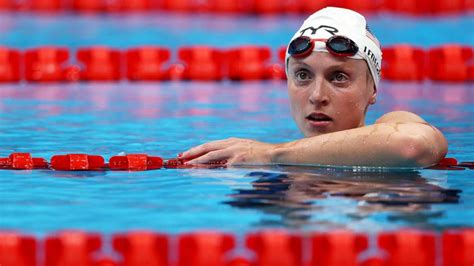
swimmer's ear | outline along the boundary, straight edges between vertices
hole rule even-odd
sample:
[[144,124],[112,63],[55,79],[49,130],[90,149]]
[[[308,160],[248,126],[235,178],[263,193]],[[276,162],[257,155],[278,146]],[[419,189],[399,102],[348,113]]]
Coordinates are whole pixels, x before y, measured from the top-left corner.
[[376,103],[377,89],[374,84],[373,89],[374,87],[373,92],[369,100],[369,104],[374,104]]

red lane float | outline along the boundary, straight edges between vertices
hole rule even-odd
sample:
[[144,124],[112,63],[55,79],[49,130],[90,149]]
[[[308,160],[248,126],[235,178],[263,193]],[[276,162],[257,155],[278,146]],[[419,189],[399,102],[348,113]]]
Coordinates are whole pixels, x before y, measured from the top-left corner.
[[18,233],[5,231],[0,231],[0,266],[36,266],[37,264],[36,255],[37,251],[37,246],[36,241],[33,237],[22,235]]
[[223,54],[219,49],[205,46],[196,46],[194,47],[183,47],[178,50],[178,56],[185,64],[182,78],[186,80],[212,81],[221,80],[223,77],[222,71],[223,67]]
[[146,81],[159,80],[163,80],[167,79],[166,71],[163,69],[163,65],[170,59],[170,50],[166,48],[162,47],[150,46],[145,47],[140,47],[129,49],[126,53],[127,77],[129,80],[136,81],[141,80]]
[[164,10],[168,11],[181,12],[190,12],[197,11],[198,7],[198,2],[193,0],[162,0],[161,4],[161,8]]
[[387,232],[379,234],[378,239],[378,243],[380,248],[387,252],[388,258],[386,265],[389,266],[408,265],[415,266],[435,266],[436,253],[435,246],[436,237],[433,233],[406,229],[408,230],[401,230],[394,232]]
[[163,165],[163,159],[159,157],[155,157],[149,156],[145,154],[129,154],[125,156],[114,156],[110,158],[109,163],[109,168],[112,170],[127,170],[138,171],[160,169]]
[[90,13],[88,12],[101,12],[106,10],[106,4],[105,0],[72,0],[72,7],[73,11]]
[[470,0],[435,0],[433,1],[432,2],[432,9],[433,13],[438,14],[444,15],[449,14],[462,13],[467,11],[467,2]]
[[[131,154],[120,156],[115,156],[111,157],[108,164],[105,164],[102,156],[97,155],[77,154],[55,155],[51,158],[51,164],[42,158],[32,158],[31,153],[12,153],[6,158],[0,158],[0,169],[22,170],[35,169],[44,169],[49,168],[55,170],[71,171],[78,170],[125,170],[138,171],[151,170],[165,168],[221,168],[227,166],[227,160],[222,160],[210,161],[205,164],[185,164],[193,158],[184,159],[180,158],[175,158],[164,160],[160,157],[156,156],[150,156],[146,154]],[[474,162],[463,162],[459,163],[455,158],[444,158],[436,165],[425,169],[446,170],[457,170],[474,169]]]
[[432,13],[432,1],[410,1],[390,0],[386,0],[382,2],[384,3],[382,8],[388,11],[393,12],[410,14],[415,15],[424,15]]
[[330,5],[330,1],[332,0],[320,0],[318,1],[301,1],[300,6],[301,4],[300,8],[302,12],[309,15],[317,11]]
[[282,80],[286,80],[287,79],[285,65],[286,50],[286,46],[282,47],[280,47],[277,51],[277,63],[271,64],[269,68],[268,74],[270,78],[278,80],[278,79]]
[[461,167],[465,167],[470,169],[474,169],[474,162],[462,162],[457,165],[457,166]]
[[208,232],[199,232],[180,235],[178,239],[178,261],[177,266],[220,266],[225,265],[225,254],[235,247],[235,236],[228,234],[210,231]]
[[20,82],[20,50],[13,49],[6,47],[0,46],[0,82]]
[[403,44],[390,47],[382,48],[383,56],[383,66],[382,72],[383,78],[390,80],[411,81],[422,81],[425,77],[425,61],[426,55],[424,49]]
[[169,265],[169,240],[167,235],[146,231],[136,231],[123,234],[113,235],[113,246],[116,251],[121,254],[123,258],[123,262],[122,266],[141,266],[145,265],[150,266],[165,266]]
[[342,265],[347,266],[357,266],[358,256],[360,253],[368,248],[368,239],[365,235],[347,231],[333,231],[335,232],[321,233],[314,233],[311,238],[312,247],[311,266],[323,265],[326,266],[338,266]]
[[232,49],[227,52],[227,56],[229,64],[229,69],[228,78],[232,80],[260,80],[269,78],[268,71],[268,62],[271,56],[271,50],[269,47],[253,46],[246,46]]
[[429,73],[430,79],[437,81],[464,82],[468,81],[473,73],[469,73],[470,69],[469,64],[474,59],[474,48],[467,46],[456,45],[446,45],[430,49],[428,53],[428,65],[430,66]]
[[285,12],[286,11],[285,6],[285,2],[287,1],[281,0],[275,0],[271,1],[265,0],[253,0],[253,8],[252,8],[256,14],[265,15],[271,15]]
[[104,158],[98,155],[76,154],[68,154],[64,155],[54,155],[51,159],[50,167],[55,170],[73,171],[82,170],[101,170],[104,166]]
[[48,168],[48,164],[46,160],[42,158],[32,158],[31,153],[12,153],[9,157],[5,158],[0,158],[0,169],[10,169],[21,170],[40,169]]
[[369,1],[349,0],[340,0],[333,3],[334,6],[339,7],[351,9],[361,13],[373,12],[377,12],[382,7],[381,2],[381,1],[374,0],[376,1]]
[[66,70],[65,65],[69,60],[69,51],[67,48],[59,47],[41,47],[33,49],[26,50],[24,57],[25,77],[26,80],[32,82],[41,82],[62,81],[66,80]]
[[125,266],[121,264],[120,264],[111,258],[107,257],[103,257],[101,258],[97,258],[99,259],[95,260],[94,266]]
[[[170,49],[163,47],[146,46],[129,49],[123,53],[124,61],[122,66],[122,51],[104,47],[98,47],[80,48],[76,55],[79,65],[68,65],[69,52],[66,48],[54,47],[42,47],[25,51],[24,60],[21,60],[21,52],[4,47],[0,47],[0,82],[17,82],[21,80],[20,68],[25,67],[25,80],[30,82],[93,81],[119,81],[124,73],[126,78],[133,81],[187,80],[216,81],[225,78],[232,80],[247,80],[286,79],[284,63],[286,47],[280,47],[277,51],[277,58],[274,64],[272,60],[272,52],[269,47],[255,46],[245,46],[224,51],[206,46],[186,47],[179,49],[178,54],[180,61],[164,68],[171,56]],[[383,48],[384,57],[382,74],[385,79],[391,80],[420,81],[427,77],[435,81],[444,81],[459,82],[474,81],[474,50],[471,46],[449,45],[434,48],[426,52],[420,48],[402,44]]]
[[94,260],[93,253],[101,248],[101,237],[99,234],[80,232],[82,231],[64,231],[46,238],[45,243],[45,266],[94,266]]
[[249,5],[246,5],[245,1],[225,0],[208,0],[207,3],[206,10],[204,10],[209,12],[230,13],[239,14],[246,13],[250,13],[251,9]]
[[150,0],[116,0],[111,2],[107,2],[106,11],[119,12],[139,12],[148,11],[152,10],[155,6],[154,1]]
[[300,236],[283,231],[262,231],[262,232],[247,234],[246,240],[246,244],[249,249],[254,251],[256,255],[256,262],[251,265],[258,266],[276,265],[283,266],[298,266],[303,265],[303,257],[302,250],[303,242],[301,236]]
[[91,47],[87,48],[80,48],[77,53],[77,60],[85,66],[81,69],[80,76],[81,80],[88,81],[117,81],[122,78],[121,73],[122,68],[121,59],[121,51],[107,47]]
[[24,9],[29,10],[45,12],[56,12],[60,11],[64,9],[64,1],[62,0],[26,0],[24,4]]
[[[368,249],[368,235],[347,231],[339,231],[317,232],[310,234],[307,242],[306,234],[272,230],[250,233],[245,236],[247,249],[236,248],[235,235],[212,231],[202,232],[194,232],[177,235],[177,241],[171,241],[173,235],[144,231],[135,231],[112,235],[111,244],[119,256],[109,257],[113,254],[101,252],[102,238],[99,234],[77,231],[66,231],[50,235],[43,240],[13,232],[0,231],[0,265],[5,266],[119,266],[171,266],[265,266],[269,265],[290,266],[342,266],[397,266],[401,265],[420,266],[471,266],[474,262],[474,228],[464,229],[449,229],[441,233],[405,229],[378,233],[378,246],[384,251],[366,258],[361,253]],[[310,257],[303,256],[303,250],[309,251]],[[177,264],[170,262],[176,253]],[[249,250],[253,253],[252,259],[247,258]]]
[[442,266],[470,266],[474,265],[474,229],[467,229],[449,230],[444,232],[442,237],[443,255],[443,262]]
[[0,10],[10,10],[14,9],[14,8],[13,4],[11,0],[0,0]]

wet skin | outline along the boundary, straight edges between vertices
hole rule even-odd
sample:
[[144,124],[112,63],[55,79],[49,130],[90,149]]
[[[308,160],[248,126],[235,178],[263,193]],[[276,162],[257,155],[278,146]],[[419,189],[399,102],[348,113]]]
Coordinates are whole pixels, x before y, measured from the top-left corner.
[[314,52],[309,56],[302,59],[290,58],[288,68],[288,91],[292,116],[299,128],[306,137],[310,137],[332,132],[365,126],[364,120],[368,106],[375,103],[376,91],[365,60],[352,59],[345,57],[336,57],[324,52]]

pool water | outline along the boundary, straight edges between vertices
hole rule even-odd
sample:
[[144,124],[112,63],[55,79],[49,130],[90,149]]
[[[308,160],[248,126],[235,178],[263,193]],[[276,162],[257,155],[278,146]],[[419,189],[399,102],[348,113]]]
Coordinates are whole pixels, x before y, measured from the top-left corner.
[[[372,232],[407,227],[441,230],[445,228],[474,226],[474,182],[472,170],[397,170],[278,166],[222,169],[165,169],[141,172],[113,171],[71,172],[43,170],[22,171],[0,170],[0,228],[42,235],[62,229],[83,229],[108,234],[135,229],[149,229],[170,233],[207,229],[218,229],[239,234],[263,228],[280,228],[310,231],[346,228],[364,232]],[[280,143],[303,137],[290,117],[285,82],[275,81],[249,82],[184,82],[132,83],[123,81],[118,83],[37,84],[25,83],[0,85],[0,157],[6,157],[12,152],[30,152],[36,157],[50,158],[55,154],[78,153],[99,154],[107,159],[119,153],[145,153],[170,158],[191,147],[208,141],[232,137],[250,138],[271,143]],[[226,47],[248,44],[268,44],[275,49],[284,45],[303,17],[241,18],[222,18],[222,24],[217,25],[207,16],[185,17],[171,15],[147,20],[137,16],[116,17],[112,16],[84,16],[66,15],[55,17],[26,14],[1,14],[0,43],[23,49],[46,44],[64,45],[73,48],[95,44],[105,44],[121,48],[152,43],[175,48],[198,43]],[[444,132],[449,142],[449,156],[462,161],[474,161],[474,87],[472,83],[394,83],[383,81],[380,86],[378,102],[368,112],[367,123],[372,123],[384,113],[396,110],[407,110],[417,113]],[[405,42],[426,47],[452,42],[474,45],[471,23],[472,16],[415,19],[408,17],[395,17],[400,23],[392,24],[387,16],[370,17],[373,30],[382,43],[391,44]],[[419,29],[427,34],[413,33]]]

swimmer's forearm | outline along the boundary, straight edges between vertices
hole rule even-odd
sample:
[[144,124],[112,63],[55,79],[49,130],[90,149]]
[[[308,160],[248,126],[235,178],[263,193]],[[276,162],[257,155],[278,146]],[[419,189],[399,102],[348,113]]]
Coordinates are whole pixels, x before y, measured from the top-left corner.
[[277,145],[272,155],[273,163],[338,165],[357,166],[413,167],[421,167],[435,164],[444,157],[447,151],[447,142],[438,130],[426,124],[414,123],[381,123],[359,128],[330,133],[283,144]]

